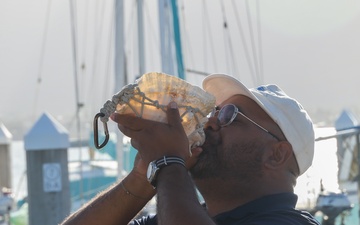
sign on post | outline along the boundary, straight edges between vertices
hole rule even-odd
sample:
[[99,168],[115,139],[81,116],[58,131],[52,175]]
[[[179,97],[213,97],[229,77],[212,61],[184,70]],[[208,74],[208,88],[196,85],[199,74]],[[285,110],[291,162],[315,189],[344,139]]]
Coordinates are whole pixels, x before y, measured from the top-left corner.
[[44,164],[43,165],[43,188],[44,192],[59,192],[62,190],[61,173],[61,167],[60,163],[46,163]]

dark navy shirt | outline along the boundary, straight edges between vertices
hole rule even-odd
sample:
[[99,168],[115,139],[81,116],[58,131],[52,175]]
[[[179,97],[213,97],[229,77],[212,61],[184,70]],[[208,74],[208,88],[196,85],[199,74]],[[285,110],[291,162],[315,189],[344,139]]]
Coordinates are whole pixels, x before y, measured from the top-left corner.
[[[270,195],[255,200],[227,212],[221,213],[213,218],[217,225],[320,225],[320,223],[310,214],[308,212],[296,210],[295,207],[297,200],[297,196],[292,193],[284,193],[280,194]],[[152,216],[147,216],[135,221],[129,224],[136,225],[157,225],[156,215]]]

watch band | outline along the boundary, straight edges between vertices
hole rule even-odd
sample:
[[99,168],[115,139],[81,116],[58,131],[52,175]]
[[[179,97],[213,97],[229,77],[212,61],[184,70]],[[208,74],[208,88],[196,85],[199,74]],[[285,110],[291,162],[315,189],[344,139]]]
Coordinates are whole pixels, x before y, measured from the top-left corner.
[[164,156],[164,157],[159,159],[155,161],[156,166],[159,168],[160,168],[167,165],[174,163],[182,164],[185,168],[185,162],[182,158],[173,156]]
[[156,187],[156,179],[158,174],[163,167],[173,164],[180,164],[184,166],[185,168],[185,162],[182,158],[174,156],[165,156],[157,160],[151,162],[148,167],[147,176],[148,180],[155,189]]

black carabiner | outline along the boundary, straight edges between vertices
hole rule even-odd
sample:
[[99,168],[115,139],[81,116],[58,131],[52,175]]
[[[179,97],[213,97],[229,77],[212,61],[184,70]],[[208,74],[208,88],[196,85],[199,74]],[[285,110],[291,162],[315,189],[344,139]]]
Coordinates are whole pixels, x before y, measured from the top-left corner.
[[105,135],[105,139],[103,143],[100,146],[99,144],[98,127],[98,121],[97,121],[99,117],[103,117],[106,115],[103,113],[97,113],[94,118],[93,124],[94,132],[94,144],[97,149],[101,149],[102,148],[108,143],[109,139],[109,134],[107,124],[106,122],[103,122],[104,131]]

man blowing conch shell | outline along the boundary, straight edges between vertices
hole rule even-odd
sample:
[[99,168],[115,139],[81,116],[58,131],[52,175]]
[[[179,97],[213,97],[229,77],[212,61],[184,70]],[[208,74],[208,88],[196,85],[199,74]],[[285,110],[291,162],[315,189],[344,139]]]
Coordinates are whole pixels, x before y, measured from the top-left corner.
[[[207,224],[233,225],[237,224],[266,225],[290,225],[319,224],[309,213],[294,209],[298,198],[294,193],[297,178],[309,168],[312,162],[314,151],[314,132],[312,122],[303,107],[294,99],[289,97],[277,85],[264,85],[254,89],[249,89],[233,77],[221,74],[215,74],[206,77],[203,82],[203,89],[216,97],[216,107],[204,127],[206,140],[201,146],[191,149],[193,155],[189,155],[189,141],[181,123],[178,105],[174,102],[169,103],[166,111],[167,123],[155,122],[128,114],[113,113],[110,118],[117,123],[120,131],[132,138],[132,144],[139,152],[133,170],[123,179],[96,197],[86,205],[68,217],[62,224],[66,225],[83,224],[119,225],[132,224],[196,225]],[[146,216],[136,220],[133,219],[156,193],[157,200],[157,214]],[[203,204],[199,203],[195,187],[199,190],[205,201]]]

